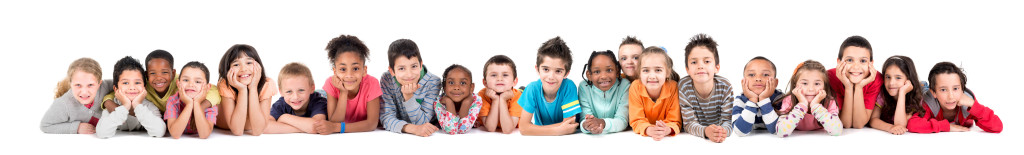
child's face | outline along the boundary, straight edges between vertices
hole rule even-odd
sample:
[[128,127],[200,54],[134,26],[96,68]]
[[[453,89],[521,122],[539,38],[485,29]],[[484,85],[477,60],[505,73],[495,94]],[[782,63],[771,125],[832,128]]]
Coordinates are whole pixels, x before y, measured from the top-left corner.
[[184,90],[185,96],[178,96],[181,97],[194,97],[206,94],[200,94],[200,92],[208,88],[207,79],[206,79],[203,71],[197,68],[184,68],[180,76],[178,81],[177,86]]
[[256,62],[253,58],[248,56],[243,53],[240,53],[238,58],[232,61],[230,69],[237,71],[236,78],[241,84],[247,85],[254,81],[252,78],[255,73],[254,67],[259,67]]
[[886,67],[886,71],[884,74],[884,79],[885,89],[887,89],[889,95],[895,97],[899,96],[899,89],[905,85],[908,82],[907,77],[898,66],[893,65]]
[[940,106],[944,109],[949,110],[956,108],[958,102],[963,96],[963,87],[960,82],[961,80],[958,74],[952,73],[945,73],[943,74],[939,74],[935,76],[935,80],[934,87],[931,91],[936,98],[940,102]]
[[615,83],[618,78],[616,75],[619,71],[619,70],[612,61],[612,58],[603,55],[599,55],[592,60],[590,67],[587,71],[588,80],[589,80],[599,89],[603,91],[608,91]]
[[388,69],[395,77],[398,82],[403,85],[408,85],[417,84],[418,81],[421,75],[422,68],[422,63],[415,57],[405,57],[399,56],[395,61],[394,66]]
[[513,76],[515,72],[509,65],[505,64],[494,64],[487,66],[487,73],[485,73],[485,78],[484,83],[487,88],[492,90],[496,92],[505,92],[511,90],[514,85],[517,84],[517,78]]
[[545,56],[542,60],[543,60],[539,67],[538,65],[536,68],[541,81],[543,82],[543,90],[549,93],[553,92],[557,92],[563,80],[567,75],[567,71],[565,68],[566,63],[562,59],[549,57]]
[[472,95],[472,92],[474,88],[475,83],[472,83],[471,75],[462,69],[452,69],[445,77],[445,86],[444,95],[457,102],[463,100]]
[[662,57],[665,55],[652,54],[644,57],[639,69],[640,76],[639,80],[645,85],[649,93],[660,93],[660,89],[665,83],[667,79],[666,77],[670,74],[671,70],[667,66],[666,58]]
[[626,76],[631,77],[636,77],[636,70],[638,63],[639,56],[643,49],[640,45],[632,44],[629,44],[620,46],[619,51],[619,62],[622,67],[622,71]]
[[772,79],[775,75],[775,71],[771,69],[771,64],[767,61],[758,59],[749,62],[746,66],[746,70],[743,71],[744,75],[744,80],[747,80],[748,84],[747,89],[754,92],[760,93],[767,89],[773,90],[777,88],[774,87],[770,88],[765,88],[770,80],[776,80]]
[[79,71],[75,71],[72,75],[71,81],[70,82],[71,90],[77,101],[82,104],[92,104],[94,101],[97,92],[100,86],[98,78],[97,80],[94,74]]
[[714,75],[717,74],[719,67],[716,63],[713,53],[707,48],[703,46],[699,46],[692,49],[687,61],[687,71],[688,75],[692,78],[695,83],[701,83],[712,82]]
[[840,63],[844,62],[850,65],[850,69],[846,71],[850,78],[857,79],[862,79],[866,77],[870,74],[868,71],[868,66],[873,64],[869,50],[861,47],[849,46],[844,49],[843,56]]
[[344,86],[344,88],[351,92],[358,91],[359,85],[363,77],[366,76],[366,67],[363,60],[359,56],[356,52],[344,52],[335,60],[333,69],[334,75],[340,79]]
[[147,63],[146,70],[147,81],[150,86],[153,87],[156,92],[166,92],[173,79],[174,74],[177,71],[171,67],[170,62],[164,59],[158,58],[156,59],[152,59]]
[[804,96],[808,99],[813,99],[817,95],[819,90],[823,90],[825,85],[825,77],[823,73],[815,71],[803,71],[799,76],[798,80],[796,84],[796,89],[803,89]]
[[281,95],[285,100],[288,105],[294,109],[302,109],[307,103],[310,96],[313,92],[313,85],[307,77],[301,76],[293,76],[287,78],[281,79],[281,85],[280,89]]
[[144,83],[141,72],[137,70],[124,70],[120,76],[118,85],[117,89],[121,90],[121,89],[125,90],[126,95],[130,98],[134,98],[143,93],[144,89]]

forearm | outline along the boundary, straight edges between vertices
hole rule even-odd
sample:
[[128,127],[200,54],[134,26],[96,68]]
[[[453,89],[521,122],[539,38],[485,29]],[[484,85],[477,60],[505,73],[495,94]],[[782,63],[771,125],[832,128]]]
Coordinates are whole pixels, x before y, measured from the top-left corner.
[[[167,123],[167,127],[170,134],[172,138],[176,139],[180,138],[187,126],[194,112],[194,108],[193,104],[189,104],[185,103],[186,105],[185,107],[178,116],[178,118],[169,119]],[[197,124],[198,126],[198,119]],[[167,111],[170,112],[172,111]]]
[[853,120],[852,122],[853,116],[853,105],[854,105],[852,97],[853,93],[853,88],[851,87],[846,87],[845,91],[844,92],[845,97],[844,100],[840,114],[840,120],[842,121],[844,128],[848,128],[851,127]]
[[245,89],[239,89],[236,99],[234,107],[234,113],[230,116],[232,120],[229,120],[229,128],[234,135],[242,135],[244,131],[247,120],[246,119],[248,115],[249,110],[249,106],[255,106],[249,104],[248,100],[249,100],[248,96],[249,92]]
[[312,118],[306,118],[288,114],[283,114],[278,118],[277,122],[283,123],[289,125],[306,133],[316,133],[316,132],[313,128],[313,124],[314,124],[316,120]]
[[261,102],[258,97],[259,92],[255,91],[256,89],[250,87],[250,92],[252,92],[248,94],[248,120],[252,130],[252,135],[261,135],[267,127],[267,120],[272,118],[268,118],[262,109]]
[[502,129],[502,133],[507,134],[513,132],[516,128],[517,123],[515,117],[509,112],[508,108],[508,104],[506,104],[506,101],[501,101],[499,102],[503,103],[498,106],[498,111],[495,112],[499,115],[497,115],[498,123]]
[[499,108],[500,110],[499,105],[495,102],[496,103],[492,103],[491,107],[490,107],[488,116],[485,116],[484,121],[484,127],[486,131],[493,132],[496,130],[499,123],[500,113]]
[[852,114],[853,116],[851,128],[863,128],[867,123],[870,115],[867,110],[865,106],[864,99],[865,97],[863,93],[863,88],[854,88],[853,99],[852,99],[854,104],[851,105],[853,108]]
[[[214,117],[211,119],[216,119],[216,109],[212,103],[208,101],[205,101],[191,110],[195,119],[195,126],[200,138],[203,139],[207,138],[212,132],[213,127],[216,122],[215,120],[211,121],[209,117]],[[207,114],[207,109],[211,109],[212,107],[213,111],[209,111],[213,116],[207,116],[211,114]]]
[[545,125],[541,126],[539,125],[529,124],[521,125],[521,131],[522,135],[531,136],[550,136],[563,135],[571,133],[572,132],[566,132],[566,130],[560,127],[561,122],[557,124]]
[[[347,103],[348,99],[347,94],[346,92],[340,92],[337,98],[329,97],[328,102],[328,112],[329,110],[333,114],[329,117],[329,121],[336,122],[344,122],[346,118],[345,118],[347,111]],[[334,103],[331,103],[331,102],[333,98]]]
[[899,126],[903,126],[904,128],[907,124],[908,118],[906,117],[905,102],[905,95],[900,95],[898,99],[894,115],[893,116],[893,124]]

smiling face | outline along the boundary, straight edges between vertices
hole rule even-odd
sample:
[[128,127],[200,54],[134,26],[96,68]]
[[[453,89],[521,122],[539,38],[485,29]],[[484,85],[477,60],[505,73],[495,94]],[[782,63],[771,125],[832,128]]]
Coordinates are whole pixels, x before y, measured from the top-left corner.
[[310,96],[313,92],[313,85],[307,77],[301,76],[296,76],[294,75],[281,79],[281,85],[280,89],[281,95],[289,106],[296,110],[303,109],[308,102]]
[[961,97],[963,97],[963,87],[961,84],[961,80],[958,74],[952,73],[943,73],[935,76],[934,89],[931,90],[935,97],[940,103],[941,107],[946,110],[951,110],[955,108]]
[[475,85],[472,81],[471,76],[464,69],[455,68],[450,71],[445,77],[444,90],[444,95],[448,97],[457,102],[461,101],[465,99],[471,95]]
[[339,78],[342,82],[346,89],[350,92],[358,92],[359,86],[363,77],[366,76],[366,70],[365,61],[362,60],[356,52],[342,52],[339,56],[335,61],[333,71],[335,76]]
[[640,59],[644,62],[640,63],[639,72],[640,76],[639,80],[644,84],[650,96],[655,96],[660,93],[661,88],[665,83],[672,69],[667,66],[665,55],[657,54],[648,54]]
[[206,95],[204,94],[198,94],[203,90],[208,88],[208,79],[206,79],[203,71],[197,68],[183,68],[183,71],[182,71],[178,81],[177,86],[183,89],[185,96],[178,96],[181,97],[196,97],[200,95]]
[[689,56],[687,56],[687,71],[688,75],[692,78],[695,83],[705,83],[712,82],[714,75],[717,74],[719,68],[712,52],[707,48],[703,46],[693,47]]
[[844,49],[842,59],[839,61],[847,63],[847,65],[850,65],[850,69],[846,71],[851,79],[863,79],[868,76],[868,66],[873,64],[873,60],[872,62],[870,52],[867,48],[853,46],[849,46]]
[[745,67],[747,69],[743,71],[744,79],[748,81],[747,89],[757,93],[763,92],[765,89],[769,89],[773,90],[776,88],[766,88],[767,84],[771,78],[775,77],[775,71],[771,69],[771,64],[767,61],[758,59],[750,61]]
[[513,86],[517,83],[517,79],[514,75],[514,71],[509,65],[505,64],[492,64],[487,67],[487,73],[485,73],[484,85],[488,88],[500,93],[501,92],[505,92],[512,89]]
[[389,71],[396,79],[401,85],[407,85],[416,84],[421,76],[422,66],[421,62],[415,57],[404,57],[400,56],[395,59],[393,67],[389,68]]
[[813,99],[817,95],[819,90],[824,90],[825,84],[825,77],[823,73],[817,71],[807,70],[802,70],[797,81],[796,86],[798,89],[802,89],[807,100]]
[[75,98],[79,103],[83,104],[92,104],[97,94],[96,94],[100,86],[99,79],[93,74],[81,71],[75,71],[72,76],[70,80],[71,90]]
[[121,89],[125,90],[127,97],[131,98],[135,98],[139,95],[141,95],[144,90],[144,83],[141,72],[137,70],[123,70],[119,78],[119,82],[117,85],[117,89],[121,90]]
[[176,71],[172,68],[171,64],[167,60],[160,58],[156,58],[150,60],[146,65],[146,72],[148,83],[157,93],[166,93],[169,86],[173,79],[174,74]]
[[899,89],[908,82],[907,77],[899,67],[895,65],[890,65],[885,69],[884,78],[885,89],[888,91],[888,95],[895,97],[899,96]]
[[557,92],[564,78],[566,77],[568,72],[565,68],[566,64],[562,59],[549,57],[545,56],[539,66],[536,67],[539,77],[543,84],[542,85],[544,92],[548,94],[553,94]]
[[610,57],[605,55],[599,55],[594,57],[587,71],[588,80],[592,82],[594,86],[603,91],[607,91],[612,88],[618,78],[619,69],[616,66]]
[[258,82],[251,78],[255,74],[254,67],[261,67],[256,64],[256,60],[240,52],[239,57],[232,61],[230,68],[237,71],[236,78],[241,84],[247,85],[253,82]]
[[642,52],[643,48],[639,45],[635,44],[627,44],[619,47],[619,62],[622,67],[621,71],[625,76],[635,78],[637,75],[636,69],[639,62],[639,57]]

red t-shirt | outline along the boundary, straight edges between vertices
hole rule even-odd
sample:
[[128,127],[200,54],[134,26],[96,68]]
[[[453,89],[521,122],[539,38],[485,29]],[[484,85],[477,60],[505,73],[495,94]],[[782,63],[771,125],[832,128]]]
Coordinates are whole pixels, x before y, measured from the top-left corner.
[[[876,71],[876,76],[874,81],[864,86],[863,92],[864,96],[864,103],[865,109],[870,110],[874,110],[876,102],[881,91],[881,88],[883,84],[883,74]],[[837,77],[835,68],[827,70],[827,74],[831,88],[833,89],[837,104],[841,109],[844,104],[845,94],[845,87],[841,81]]]

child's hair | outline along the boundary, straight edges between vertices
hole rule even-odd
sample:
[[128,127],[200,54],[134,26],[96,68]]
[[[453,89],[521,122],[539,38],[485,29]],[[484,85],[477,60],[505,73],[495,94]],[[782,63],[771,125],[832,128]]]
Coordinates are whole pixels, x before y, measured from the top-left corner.
[[142,76],[142,71],[143,73],[144,69],[140,62],[136,59],[135,59],[130,56],[127,56],[123,58],[117,61],[117,62],[114,66],[113,76],[114,88],[118,87],[117,83],[119,83],[120,79],[120,77],[124,71],[128,71],[132,70],[141,72],[140,73],[140,75],[143,79],[143,81],[146,81],[146,76]]
[[[646,48],[645,48],[641,54],[640,55],[640,60],[638,64],[638,66],[643,66],[645,57],[651,55],[660,55],[664,58],[665,58],[666,65],[666,69],[671,70],[670,74],[666,77],[671,80],[677,81],[681,80],[679,75],[673,68],[673,63],[672,59],[668,56],[666,52],[663,48],[655,46],[651,46]],[[636,71],[639,72],[639,70]]]
[[369,55],[369,51],[367,47],[358,37],[350,35],[342,35],[332,39],[328,44],[326,48],[328,52],[328,57],[332,66],[334,66],[334,63],[340,54],[347,52],[353,52],[359,55],[361,60],[366,61]]
[[856,47],[866,48],[869,52],[869,60],[873,61],[873,51],[871,46],[867,39],[861,36],[854,35],[847,38],[841,45],[837,60],[838,59],[839,59],[841,60],[844,54],[846,48],[851,46]]
[[422,62],[422,57],[418,48],[417,44],[411,40],[407,39],[399,39],[392,42],[389,47],[388,52],[389,67],[394,67],[395,60],[400,56],[408,58],[416,57],[421,64]]
[[441,90],[444,91],[448,81],[447,76],[448,78],[449,74],[452,70],[459,69],[465,71],[469,76],[471,82],[472,80],[472,74],[470,70],[469,70],[465,67],[461,65],[455,64],[450,65],[452,66],[447,67],[444,71],[442,75],[442,79],[440,87]]
[[[709,36],[705,34],[701,33],[694,36],[690,39],[690,41],[685,48],[685,60],[689,60],[692,50],[697,47],[704,47],[708,49],[714,56],[715,64],[718,65],[720,61],[719,60],[719,54],[717,48],[718,44]],[[683,63],[687,66],[688,66],[688,63]]]
[[[586,78],[587,73],[594,60],[595,57],[600,56],[606,56],[611,60],[614,65],[616,69],[622,69],[621,65],[617,60],[614,54],[611,50],[607,50],[605,51],[594,51],[591,55],[587,62],[584,66],[582,72],[582,76],[584,80],[589,85],[593,85],[591,80]],[[614,71],[615,76],[613,77],[618,78],[619,78],[621,73],[618,71]],[[614,80],[617,81],[619,80]]]
[[68,67],[66,76],[63,80],[59,81],[55,89],[55,94],[54,98],[58,98],[68,91],[70,90],[71,79],[76,71],[81,71],[85,73],[93,74],[97,81],[95,82],[100,83],[102,80],[102,70],[99,63],[93,59],[84,57],[76,60],[71,63]]
[[563,60],[565,64],[564,66],[567,72],[571,71],[572,57],[572,53],[569,48],[563,40],[559,36],[548,40],[538,49],[536,65],[539,66],[542,62],[544,57],[549,57]]
[[[777,69],[775,64],[770,60],[765,57],[761,56],[757,56],[748,61],[748,65],[750,61],[751,62],[755,60],[763,60],[768,62],[771,66],[772,71],[776,73],[775,75],[777,78]],[[747,68],[747,65],[744,65],[744,72]]]
[[187,68],[195,68],[200,70],[204,73],[204,77],[207,81],[208,82],[210,81],[209,77],[210,73],[206,65],[200,62],[196,61],[192,61],[187,63],[182,67],[181,73],[180,71],[179,75]]
[[[253,58],[260,66],[259,67],[264,71],[259,74],[261,74],[260,79],[255,79],[259,81],[257,85],[257,91],[261,93],[264,85],[265,85],[267,76],[266,75],[266,71],[264,65],[255,48],[249,45],[243,44],[236,44],[229,48],[226,52],[222,57],[219,63],[218,74],[219,72],[219,78],[226,80],[232,62],[240,56],[238,55],[244,54],[249,57]],[[238,92],[234,87],[230,87],[233,91]]]
[[[908,57],[900,55],[889,57],[884,63],[882,73],[885,74],[890,66],[895,66],[899,68],[906,77],[905,77],[913,86],[913,90],[906,95],[905,106],[905,112],[913,114],[920,114],[924,112],[918,103],[922,100],[922,92],[921,94],[922,87],[918,79],[916,68],[912,60]],[[893,123],[894,115],[896,108],[897,97],[889,96],[889,89],[882,88],[883,100],[885,104],[882,105],[880,119],[888,123]]]
[[174,60],[172,55],[168,52],[164,50],[158,49],[157,49],[148,54],[146,58],[145,59],[145,64],[149,64],[149,62],[153,59],[163,59],[167,61],[168,61],[169,65],[173,68]]
[[936,76],[939,74],[957,74],[960,79],[960,84],[963,90],[968,93],[973,94],[971,90],[966,87],[966,83],[967,79],[965,74],[961,68],[957,67],[954,63],[948,62],[939,62],[933,66],[929,73],[928,78],[929,87],[932,91],[936,89]]
[[620,47],[626,45],[633,44],[637,45],[641,47],[643,47],[643,43],[634,36],[627,36],[627,37],[623,39],[624,40],[620,43]]
[[486,75],[488,71],[487,67],[491,65],[506,65],[510,66],[512,70],[513,78],[517,78],[517,75],[516,66],[512,59],[505,55],[497,55],[493,56],[485,63],[484,68],[484,73],[483,79],[486,79]]
[[279,89],[284,87],[280,84],[287,79],[291,78],[300,77],[306,77],[309,83],[310,84],[314,84],[314,83],[310,69],[306,66],[298,62],[287,63],[284,67],[283,66],[278,76],[278,85]]
[[[798,101],[796,96],[793,93],[794,89],[795,89],[800,78],[799,76],[806,72],[819,72],[822,76],[822,84],[824,87],[826,97],[819,102],[824,106],[828,106],[827,104],[829,101],[834,99],[833,92],[832,88],[830,86],[825,68],[821,63],[813,60],[806,60],[798,65],[795,70],[791,79],[790,79],[788,92],[783,96],[788,97],[794,102]],[[781,105],[783,100],[781,99],[773,102],[773,105],[776,111],[782,109]],[[787,108],[791,109],[796,105],[795,103],[788,107]]]

